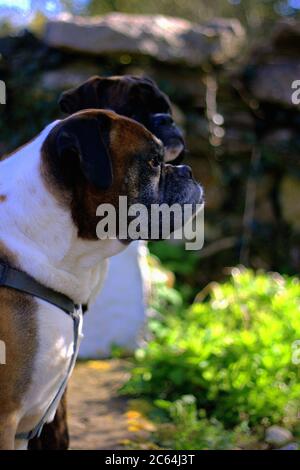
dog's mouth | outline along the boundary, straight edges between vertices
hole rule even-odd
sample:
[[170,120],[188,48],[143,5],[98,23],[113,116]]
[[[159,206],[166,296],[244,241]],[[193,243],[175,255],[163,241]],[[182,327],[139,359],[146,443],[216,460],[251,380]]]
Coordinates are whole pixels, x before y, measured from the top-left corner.
[[198,205],[200,205],[204,204],[205,199],[204,196],[204,191],[202,186],[197,182],[195,182],[194,200],[193,202]]
[[[152,235],[153,220],[152,219],[152,206],[147,206],[150,217],[144,221],[139,230],[140,234],[139,238],[131,237],[129,233],[126,239],[119,239],[123,244],[127,245],[132,241],[137,239],[144,240],[150,240],[155,241],[167,239],[176,230],[184,226],[189,219],[194,218],[204,205],[204,191],[202,187],[199,183],[192,179],[190,183],[190,190],[188,195],[183,200],[166,202],[167,198],[163,197],[160,203],[154,203],[153,205],[155,209],[159,206],[167,206],[170,208],[173,204],[182,205],[183,211],[176,215],[176,210],[169,220],[169,214],[166,214],[166,218],[164,219],[163,211],[156,220],[154,227],[156,235]],[[171,225],[165,227],[165,232],[163,229],[165,220]],[[129,217],[128,222],[132,223],[135,217]],[[184,207],[190,206],[190,210],[186,213]],[[145,229],[147,229],[147,235],[142,235],[145,233]],[[156,224],[159,219],[160,221],[159,225]]]
[[201,184],[194,180],[193,180],[189,193],[186,197],[183,203],[183,205],[189,205],[192,207],[193,213],[197,211],[199,207],[203,205],[205,201],[204,192],[203,188]]

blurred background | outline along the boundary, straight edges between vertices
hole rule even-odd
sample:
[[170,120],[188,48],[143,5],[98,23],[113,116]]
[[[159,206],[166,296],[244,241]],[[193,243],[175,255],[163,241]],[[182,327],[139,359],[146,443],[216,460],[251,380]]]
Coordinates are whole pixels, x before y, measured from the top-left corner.
[[57,99],[61,91],[76,85],[93,75],[139,74],[151,76],[170,97],[174,106],[174,117],[184,130],[188,148],[187,159],[206,191],[205,230],[205,246],[200,252],[186,252],[181,244],[163,242],[151,244],[149,262],[153,285],[147,339],[132,358],[122,359],[122,350],[115,348],[117,367],[130,367],[130,377],[120,390],[124,397],[133,396],[127,416],[134,421],[135,430],[124,446],[136,448],[153,446],[182,449],[215,448],[297,448],[299,440],[300,291],[298,280],[300,261],[300,104],[292,100],[293,82],[300,79],[300,0],[215,0],[208,3],[203,0],[150,0],[143,2],[132,0],[74,1],[0,0],[0,78],[7,84],[7,104],[0,107],[0,157],[35,136],[49,122],[59,116]]

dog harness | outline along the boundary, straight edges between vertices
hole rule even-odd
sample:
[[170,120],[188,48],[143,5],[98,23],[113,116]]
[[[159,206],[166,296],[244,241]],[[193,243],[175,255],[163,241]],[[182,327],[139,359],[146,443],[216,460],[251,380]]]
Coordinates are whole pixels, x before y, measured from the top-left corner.
[[15,439],[25,440],[29,440],[35,437],[39,437],[45,423],[51,421],[53,418],[60,400],[65,390],[76,361],[82,336],[82,309],[80,305],[76,305],[72,300],[63,294],[57,292],[41,284],[24,272],[15,269],[0,261],[0,287],[8,287],[41,299],[61,309],[72,318],[74,335],[73,348],[71,359],[65,376],[61,383],[55,396],[49,405],[41,420],[31,431],[17,434]]

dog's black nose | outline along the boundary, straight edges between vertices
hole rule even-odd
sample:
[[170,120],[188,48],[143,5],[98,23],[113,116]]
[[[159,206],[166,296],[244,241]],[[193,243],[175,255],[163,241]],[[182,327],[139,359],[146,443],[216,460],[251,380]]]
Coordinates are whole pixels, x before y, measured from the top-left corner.
[[178,174],[183,177],[186,178],[192,178],[192,171],[190,167],[191,166],[185,165],[180,165],[176,166],[176,168],[178,170]]
[[157,126],[161,126],[172,125],[174,122],[172,117],[170,114],[158,113],[153,116],[155,125]]

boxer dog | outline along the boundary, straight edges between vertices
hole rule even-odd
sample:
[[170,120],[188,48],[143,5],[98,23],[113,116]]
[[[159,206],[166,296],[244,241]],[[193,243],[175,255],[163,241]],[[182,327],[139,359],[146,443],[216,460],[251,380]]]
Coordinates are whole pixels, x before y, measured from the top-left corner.
[[[60,107],[63,112],[70,115],[78,111],[90,108],[109,109],[135,120],[142,124],[163,142],[165,150],[164,161],[178,164],[182,162],[185,151],[185,144],[182,133],[173,120],[170,99],[160,90],[155,82],[149,78],[129,75],[119,76],[107,77],[93,76],[77,87],[63,92],[59,100]],[[69,437],[67,424],[66,401],[66,395],[57,410],[54,421],[44,426],[41,436],[30,441],[29,447],[36,450],[47,449],[67,449],[69,444]]]
[[[96,233],[97,220],[96,208],[103,203],[110,203],[118,211],[118,196],[127,196],[129,204],[142,202],[147,204],[200,203],[202,199],[202,189],[193,179],[189,168],[185,166],[174,166],[163,162],[164,148],[161,142],[143,126],[132,120],[109,111],[91,109],[76,113],[66,119],[52,123],[34,140],[0,163],[0,261],[5,273],[18,272],[52,292],[56,292],[77,304],[88,303],[91,297],[100,289],[106,270],[106,259],[123,250],[130,240],[123,242],[118,236],[114,239],[98,239]],[[72,320],[64,311],[46,300],[27,293],[21,288],[10,288],[1,286],[0,291],[0,338],[6,346],[7,363],[0,366],[0,449],[27,448],[28,441],[23,436],[36,427],[57,395],[58,389],[69,367],[71,350],[74,342]]]
[[165,161],[177,164],[181,162],[183,158],[185,146],[182,133],[175,124],[172,115],[171,103],[167,97],[150,78],[127,75],[122,76],[104,77],[96,76],[92,77],[78,87],[74,88],[62,93],[59,102],[60,107],[62,111],[69,115],[81,110],[90,108],[105,109],[110,109],[121,115],[126,116],[135,120],[142,124],[164,143],[165,151]]

